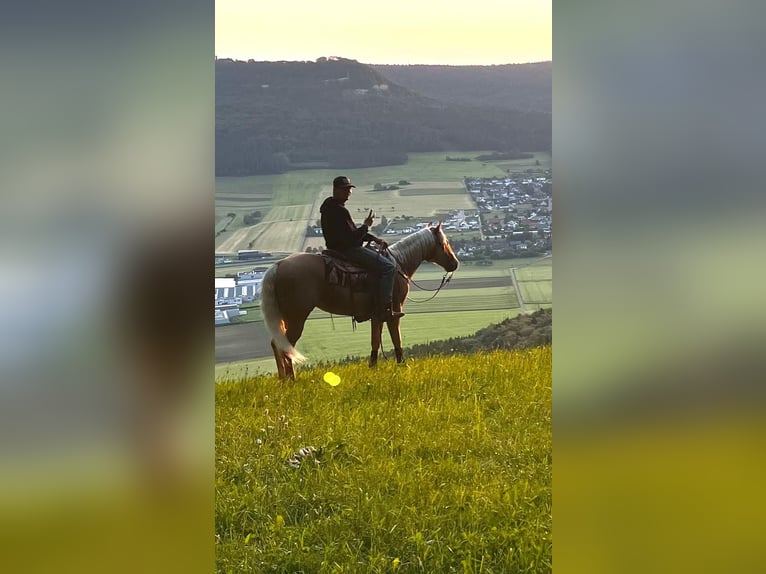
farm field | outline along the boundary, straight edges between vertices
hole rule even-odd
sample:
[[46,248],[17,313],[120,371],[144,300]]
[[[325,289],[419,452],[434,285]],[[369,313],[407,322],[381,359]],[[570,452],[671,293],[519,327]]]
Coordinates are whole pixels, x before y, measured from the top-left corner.
[[518,283],[522,298],[526,304],[530,304],[534,303],[539,304],[551,304],[552,296],[551,282],[537,281],[523,281]]
[[301,251],[306,227],[309,223],[310,206],[298,205],[296,206],[278,206],[271,209],[262,222],[250,227],[242,227],[231,233],[216,245],[216,252],[225,253],[229,252],[234,253],[241,249],[257,249],[265,251]]
[[[351,318],[346,317],[335,317],[334,322],[329,318],[309,319],[297,347],[308,359],[307,366],[314,362],[337,360],[350,356],[368,356],[370,351],[370,328],[368,322],[358,325],[356,333],[352,328]],[[472,311],[460,311],[414,314],[405,316],[402,321],[402,339],[405,346],[453,337],[470,335],[491,323],[499,322],[507,318],[516,316],[519,312],[518,308]],[[273,355],[264,358],[251,360],[216,364],[215,375],[217,381],[239,376],[245,372],[277,372]],[[391,350],[391,341],[384,327],[383,338],[383,349],[388,355]],[[217,329],[239,328],[239,326],[225,326]]]
[[[452,210],[469,210],[477,208],[470,195],[466,192],[462,182],[457,182],[453,185],[448,187],[447,181],[438,183],[439,187],[423,187],[435,182],[425,182],[413,181],[411,185],[399,190],[383,191],[375,191],[361,187],[355,190],[346,206],[359,225],[371,208],[375,210],[378,220],[384,215],[389,219],[397,215],[407,215],[419,218],[435,217],[437,213]],[[317,220],[320,216],[321,201],[317,201],[311,217]],[[330,196],[331,190],[327,189],[326,195]],[[411,195],[403,195],[406,190]]]
[[513,272],[515,276],[519,290],[519,294],[524,303],[525,308],[528,312],[543,308],[552,306],[552,259],[548,258],[536,264],[522,267],[514,268]]
[[[516,267],[518,280],[523,280],[519,274],[521,269],[539,266],[541,270],[546,266],[550,267],[553,261],[550,256],[544,259],[521,258],[493,260],[491,265],[478,265],[470,261],[461,262],[460,268],[454,273],[454,280],[466,278],[489,277],[508,277],[511,267]],[[271,259],[262,261],[245,262],[235,265],[216,266],[216,278],[230,274],[234,274],[238,271],[250,270],[254,267],[267,267],[279,259]],[[419,283],[424,280],[439,280],[444,273],[443,269],[429,262],[424,262],[418,269],[414,278]],[[547,275],[550,280],[550,271],[544,271]]]
[[[216,570],[220,572],[550,572],[552,568],[551,348],[545,347],[523,351],[418,359],[405,368],[386,362],[373,371],[360,363],[331,367],[341,380],[334,388],[321,380],[326,368],[300,371],[296,384],[286,384],[273,377],[255,377],[218,384],[215,391],[216,475],[215,510]],[[312,446],[307,456],[289,461],[299,449]]]
[[[270,226],[263,230],[243,226],[243,216],[257,209],[265,214],[262,224],[280,219],[270,215],[269,210],[279,207],[309,207],[309,213],[304,224],[313,223],[319,216],[319,207],[323,198],[331,194],[330,182],[341,171],[358,186],[348,205],[350,213],[360,224],[369,208],[374,208],[379,218],[383,215],[390,219],[397,214],[425,218],[453,209],[475,209],[474,201],[463,190],[462,180],[464,176],[487,177],[505,175],[505,169],[550,168],[550,155],[546,153],[535,154],[541,165],[534,167],[534,160],[519,160],[515,162],[445,162],[446,155],[464,155],[472,157],[488,152],[464,152],[448,151],[412,154],[405,165],[343,170],[316,169],[295,171],[277,175],[216,178],[216,216],[237,213],[236,218],[216,240],[215,250],[221,253],[251,248],[272,251],[303,251],[308,246],[319,247],[323,244],[321,237],[307,239],[297,231],[298,227]],[[395,184],[400,180],[407,180],[413,183],[399,190],[375,192],[371,191],[375,183]],[[274,246],[274,238],[284,233],[285,244]]]
[[[533,154],[533,158],[518,160],[504,160],[493,162],[497,168],[504,172],[521,173],[528,169],[537,170],[543,170],[551,168],[551,159],[550,154],[543,152]],[[536,165],[539,160],[540,165]]]
[[[498,286],[465,288],[454,288],[446,287],[439,292],[438,296],[431,298],[433,293],[422,291],[411,297],[415,300],[405,302],[405,312],[409,315],[425,313],[439,313],[444,312],[507,309],[518,308],[519,304],[514,290],[507,277],[498,281],[477,278],[479,284],[494,283],[506,283]],[[249,313],[236,323],[262,321],[262,317],[259,304],[255,303],[240,306]],[[330,318],[329,314],[319,309],[315,309],[309,317],[309,321],[313,320]],[[335,321],[346,319],[342,316],[335,316]],[[438,282],[433,285],[433,289],[438,288]]]
[[[551,257],[540,260],[525,258],[493,261],[493,266],[462,265],[449,284],[433,300],[422,303],[407,302],[404,307],[407,315],[402,322],[402,332],[405,346],[454,336],[469,335],[491,323],[514,316],[520,312],[519,303],[510,281],[510,269],[515,266],[518,279],[530,279],[518,282],[527,311],[551,306]],[[316,309],[310,317],[298,346],[312,360],[327,360],[343,358],[349,355],[367,355],[369,351],[369,323],[360,324],[357,334],[352,331],[350,317],[335,317],[332,321],[326,313]],[[262,325],[260,311],[257,305],[245,305],[248,315],[241,320],[247,324],[218,327],[216,336],[229,345],[225,356],[253,357],[266,356],[266,359],[250,359],[233,363],[219,363],[216,368],[216,377],[228,370],[234,373],[258,370],[273,372],[275,368],[266,339],[266,332]],[[415,277],[417,283],[427,289],[437,289],[444,272],[438,266],[427,263],[422,265]],[[413,288],[410,295],[416,301],[426,300],[434,293]],[[384,349],[390,349],[389,337],[384,330]]]
[[552,267],[550,263],[545,265],[539,264],[531,266],[517,268],[515,271],[517,281],[521,282],[534,281],[552,281]]
[[[520,258],[491,260],[492,265],[478,265],[471,261],[462,262],[459,268],[454,274],[454,279],[485,277],[503,277],[508,278],[511,268],[516,268],[517,280],[526,280],[526,275],[524,279],[518,274],[527,269],[539,270],[542,279],[551,279],[551,271],[545,269],[551,269],[552,263],[552,256],[542,258]],[[426,262],[419,267],[414,279],[419,282],[424,279],[440,279],[444,272],[439,266]],[[536,274],[539,271],[531,271]]]

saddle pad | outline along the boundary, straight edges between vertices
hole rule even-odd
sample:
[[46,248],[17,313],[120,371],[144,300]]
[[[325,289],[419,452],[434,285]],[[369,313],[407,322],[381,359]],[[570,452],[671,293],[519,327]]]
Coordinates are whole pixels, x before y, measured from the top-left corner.
[[342,259],[342,255],[332,250],[325,250],[321,254],[325,264],[325,276],[326,280],[329,284],[338,285],[342,287],[347,287],[356,292],[366,291],[369,289],[368,276],[368,271],[346,260]]

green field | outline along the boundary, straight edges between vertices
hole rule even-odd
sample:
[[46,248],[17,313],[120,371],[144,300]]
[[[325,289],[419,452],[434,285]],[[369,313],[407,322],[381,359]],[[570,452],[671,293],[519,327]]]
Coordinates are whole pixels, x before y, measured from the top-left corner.
[[[412,300],[405,301],[404,308],[408,315],[414,315],[428,313],[440,313],[462,311],[503,310],[518,308],[519,304],[514,290],[509,281],[507,286],[477,288],[455,289],[448,286],[442,289],[437,295],[433,296],[435,292],[419,291],[410,295]],[[254,303],[240,306],[249,313],[240,322],[262,321],[259,303]],[[331,315],[319,309],[315,309],[309,317],[309,321],[329,319]],[[336,317],[336,320],[343,320],[343,317]]]
[[[216,177],[216,194],[226,196],[241,194],[272,195],[274,205],[287,205],[310,204],[323,186],[330,186],[332,179],[341,172],[350,177],[355,184],[361,188],[367,187],[371,189],[375,183],[395,183],[400,180],[438,182],[462,182],[463,177],[492,177],[504,175],[506,169],[527,168],[530,161],[534,164],[534,160],[520,160],[513,162],[448,162],[444,160],[446,155],[463,152],[448,152],[411,153],[407,163],[403,165],[341,170],[301,170],[284,174],[243,177]],[[534,154],[541,162],[541,168],[550,168],[551,163],[549,154],[543,152]],[[487,152],[468,152],[477,155]]]
[[528,281],[518,283],[522,298],[525,304],[533,303],[544,304],[549,304],[552,300],[552,285],[550,281],[538,281],[534,282]]
[[[216,567],[218,572],[472,572],[550,572],[552,568],[551,451],[551,348],[547,347],[518,352],[499,352],[463,357],[417,359],[404,368],[387,362],[372,370],[361,364],[333,367],[341,382],[333,388],[321,380],[325,369],[299,372],[297,382],[284,384],[271,375],[216,385]],[[285,463],[294,453],[310,445],[322,453],[304,458],[297,467]]]
[[[216,216],[232,212],[239,217],[216,240],[216,252],[235,252],[239,249],[248,249],[250,240],[254,242],[252,248],[266,250],[303,251],[308,244],[315,247],[321,245],[321,238],[306,241],[298,225],[290,227],[268,225],[266,230],[243,227],[243,215],[258,210],[264,213],[264,222],[282,220],[267,213],[271,208],[287,206],[310,212],[307,217],[299,216],[304,227],[317,219],[322,198],[330,195],[331,180],[341,171],[350,177],[358,187],[348,206],[353,216],[361,221],[369,208],[374,208],[379,217],[383,215],[390,219],[397,214],[428,218],[438,212],[453,209],[476,209],[473,200],[462,188],[463,177],[490,177],[504,175],[508,165],[516,165],[519,169],[527,167],[530,160],[520,160],[516,162],[446,162],[444,156],[459,153],[470,153],[472,157],[486,152],[441,152],[410,154],[405,165],[343,170],[312,169],[296,171],[278,175],[216,178]],[[379,192],[371,191],[375,183],[394,184],[401,180],[412,181],[412,186],[404,186],[399,190]],[[550,154],[539,153],[534,156],[539,159],[542,167],[550,167]],[[274,246],[271,239],[278,236],[285,237],[285,244]],[[297,216],[292,218],[296,224],[299,220]]]
[[[493,266],[480,266],[465,264],[455,273],[455,278],[488,279],[499,278],[508,282],[507,286],[489,287],[457,288],[458,283],[446,285],[431,301],[420,303],[406,301],[404,308],[407,315],[402,322],[403,344],[407,346],[451,337],[471,335],[481,328],[519,313],[519,303],[510,282],[510,269],[516,268],[517,279],[529,277],[530,281],[520,281],[519,285],[528,312],[551,305],[551,281],[552,257],[539,260],[524,258],[493,261]],[[347,356],[367,356],[370,350],[369,339],[369,323],[362,323],[354,333],[349,317],[335,317],[331,320],[327,314],[316,309],[309,318],[303,335],[297,346],[312,361],[338,360]],[[215,378],[248,372],[275,372],[274,358],[217,364]],[[415,278],[416,282],[440,280],[444,273],[438,266],[426,262],[419,268]],[[261,321],[258,304],[242,306],[249,313],[242,321]],[[413,287],[409,296],[418,302],[428,299],[433,293]],[[390,337],[384,328],[383,348],[387,353],[391,348]]]
[[[359,324],[354,332],[350,317],[308,319],[302,338],[298,342],[297,347],[308,359],[306,367],[313,362],[317,362],[342,359],[347,356],[370,356],[370,322]],[[413,313],[403,317],[401,326],[403,345],[405,346],[472,334],[491,323],[495,323],[517,315],[520,311],[517,307],[510,309],[499,309],[479,311],[458,311],[435,313]],[[276,365],[272,356],[268,358],[217,364],[215,368],[216,381],[232,377],[242,376],[246,372],[276,372]],[[387,330],[383,330],[383,351],[390,355],[392,347]]]
[[215,221],[215,233],[221,232],[225,229],[230,226],[232,222],[232,217],[225,215],[216,216]]
[[[522,278],[521,273],[525,273],[528,268],[532,274],[541,273],[540,280],[551,279],[552,257],[543,258],[520,258],[491,260],[491,265],[478,265],[470,261],[462,262],[459,268],[454,274],[454,278],[503,277],[508,277],[511,268],[516,268],[517,280],[537,280],[532,276]],[[414,280],[433,279],[439,279],[445,271],[433,263],[425,262],[418,269]]]
[[[438,187],[426,188],[403,188],[397,191],[398,195],[402,197],[432,196],[437,195],[448,195],[453,194],[460,195],[465,194],[465,189],[461,186],[459,187],[454,187],[448,188],[444,187],[436,188]],[[375,193],[387,193],[385,192],[372,192]]]
[[530,281],[552,281],[552,267],[550,263],[546,265],[539,264],[532,266],[517,268],[515,271],[517,281],[521,282]]

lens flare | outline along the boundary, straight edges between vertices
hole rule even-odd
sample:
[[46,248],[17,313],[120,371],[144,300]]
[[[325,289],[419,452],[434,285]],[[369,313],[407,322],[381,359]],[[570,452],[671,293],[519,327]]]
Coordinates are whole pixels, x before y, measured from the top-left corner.
[[323,380],[333,387],[338,385],[341,381],[340,377],[336,374],[332,372],[326,372],[324,375]]

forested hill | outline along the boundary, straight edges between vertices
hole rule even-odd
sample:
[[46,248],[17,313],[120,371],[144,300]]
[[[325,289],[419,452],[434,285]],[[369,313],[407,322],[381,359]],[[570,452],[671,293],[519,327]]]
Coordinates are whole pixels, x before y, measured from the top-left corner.
[[545,112],[516,110],[458,104],[424,96],[391,80],[373,67],[352,60],[323,58],[315,62],[244,62],[222,59],[216,61],[216,174],[220,176],[239,176],[281,172],[308,167],[349,168],[405,163],[407,152],[459,150],[533,151],[551,149],[551,115]]
[[448,102],[487,107],[497,107],[525,111],[552,112],[552,61],[535,63],[486,66],[405,65],[373,65],[374,69],[392,81],[423,95]]

